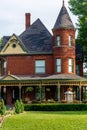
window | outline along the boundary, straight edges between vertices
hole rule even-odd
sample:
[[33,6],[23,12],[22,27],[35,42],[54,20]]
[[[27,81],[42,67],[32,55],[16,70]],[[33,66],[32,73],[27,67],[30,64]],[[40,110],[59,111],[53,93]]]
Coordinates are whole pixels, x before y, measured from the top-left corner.
[[69,59],[68,61],[68,65],[69,69],[68,67],[70,73],[73,72],[74,64],[74,60],[73,59]]
[[36,60],[35,63],[35,73],[45,73],[45,60]]
[[59,46],[60,46],[60,36],[56,36],[56,45]]
[[73,44],[73,40],[72,36],[69,36],[69,46],[72,46]]
[[61,72],[61,59],[56,59],[56,72],[59,73]]
[[5,76],[6,72],[7,66],[7,61],[4,61],[3,66],[3,73]]

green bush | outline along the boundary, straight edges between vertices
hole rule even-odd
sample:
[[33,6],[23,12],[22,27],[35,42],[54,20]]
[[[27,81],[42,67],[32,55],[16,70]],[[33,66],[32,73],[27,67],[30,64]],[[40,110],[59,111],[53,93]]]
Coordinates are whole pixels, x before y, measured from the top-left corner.
[[87,111],[87,104],[25,104],[24,106],[24,110],[27,111]]
[[21,114],[24,110],[24,105],[21,99],[20,102],[20,104]]
[[6,107],[4,103],[4,100],[2,98],[0,105],[0,114],[3,115],[4,115],[6,111]]
[[24,110],[24,106],[22,100],[18,101],[20,100],[16,100],[15,107],[15,112],[18,114],[23,112]]

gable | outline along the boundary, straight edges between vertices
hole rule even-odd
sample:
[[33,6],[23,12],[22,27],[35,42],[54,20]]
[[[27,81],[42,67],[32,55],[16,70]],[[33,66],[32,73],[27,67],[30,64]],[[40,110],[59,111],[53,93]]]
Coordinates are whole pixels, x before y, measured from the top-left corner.
[[4,77],[3,76],[2,80],[18,80],[18,78],[14,76],[10,75],[8,75]]
[[19,39],[18,39],[16,35],[12,35],[12,36],[5,45],[1,51],[1,54],[26,54],[26,50]]

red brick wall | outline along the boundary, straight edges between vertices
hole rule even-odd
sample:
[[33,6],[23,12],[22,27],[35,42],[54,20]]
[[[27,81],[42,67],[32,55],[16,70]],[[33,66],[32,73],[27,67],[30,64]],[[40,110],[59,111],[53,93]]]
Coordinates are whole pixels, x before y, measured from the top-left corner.
[[46,60],[46,74],[53,74],[53,56],[51,55],[39,55],[25,56],[21,55],[23,56],[8,56],[7,59],[7,73],[9,70],[11,74],[18,75],[31,75],[35,74],[34,71],[34,61],[37,60]]
[[[54,61],[54,66],[57,66],[55,64],[56,58],[61,58],[62,60],[62,72],[60,73],[67,73],[65,74],[69,73],[68,70],[68,59],[70,58],[74,59],[74,69],[73,73],[75,74],[76,73],[75,58],[75,30],[63,29],[59,29],[61,30],[54,30],[53,33],[53,47]],[[59,35],[61,39],[60,38],[61,42],[61,46],[60,47],[56,46],[56,36]],[[73,45],[71,48],[69,45],[69,38],[70,34],[73,38]],[[54,73],[56,73],[56,67],[54,70]]]
[[61,39],[61,45],[68,45],[69,41],[68,43],[68,37],[70,34],[73,38],[73,42],[75,46],[75,30],[65,29],[59,29],[61,30],[57,30],[53,31],[53,37],[54,35],[53,41],[54,39],[53,44],[53,46],[55,46],[56,40],[55,36],[56,37],[58,35],[60,35]]

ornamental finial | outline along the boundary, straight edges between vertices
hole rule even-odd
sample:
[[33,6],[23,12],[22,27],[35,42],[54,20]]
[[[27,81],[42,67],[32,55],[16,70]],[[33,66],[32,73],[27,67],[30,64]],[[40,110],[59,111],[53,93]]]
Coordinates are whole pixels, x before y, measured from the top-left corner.
[[65,2],[64,0],[63,0],[63,7]]

